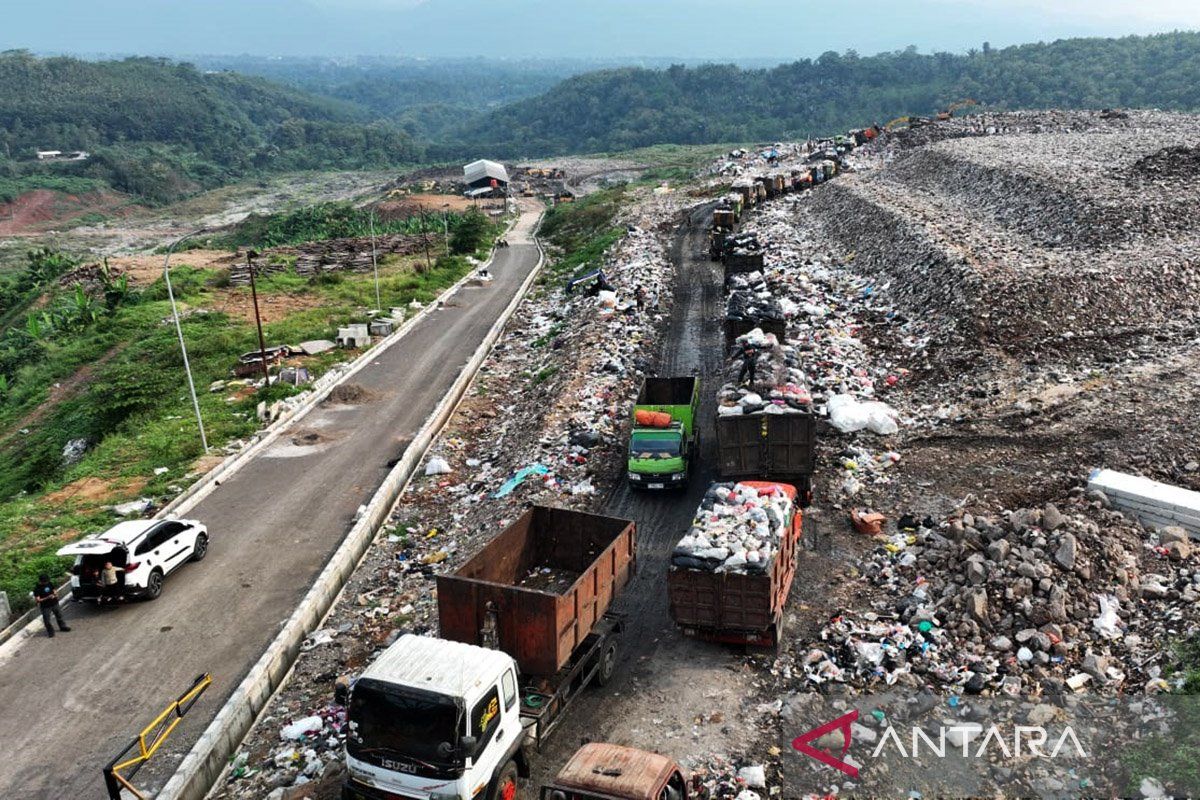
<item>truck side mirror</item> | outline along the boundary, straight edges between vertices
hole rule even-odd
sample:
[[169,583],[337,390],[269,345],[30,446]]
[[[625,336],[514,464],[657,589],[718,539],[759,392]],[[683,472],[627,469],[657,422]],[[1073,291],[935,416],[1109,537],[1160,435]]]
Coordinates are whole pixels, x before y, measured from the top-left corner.
[[476,737],[470,736],[465,736],[460,739],[460,748],[464,756],[468,756],[473,753],[477,744],[477,740]]

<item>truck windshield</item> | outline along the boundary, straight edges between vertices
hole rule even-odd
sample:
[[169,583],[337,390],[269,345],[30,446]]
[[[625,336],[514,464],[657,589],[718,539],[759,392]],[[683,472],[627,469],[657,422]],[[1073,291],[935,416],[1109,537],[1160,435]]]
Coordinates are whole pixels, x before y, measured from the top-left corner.
[[680,438],[640,436],[635,435],[632,440],[631,451],[632,457],[639,459],[661,459],[674,458],[680,455]]
[[348,715],[350,727],[346,748],[350,756],[386,768],[430,777],[444,776],[446,772],[462,766],[460,757],[439,755],[439,747],[443,742],[457,746],[462,713],[452,698],[434,693],[408,690],[371,681],[359,681],[354,688]]

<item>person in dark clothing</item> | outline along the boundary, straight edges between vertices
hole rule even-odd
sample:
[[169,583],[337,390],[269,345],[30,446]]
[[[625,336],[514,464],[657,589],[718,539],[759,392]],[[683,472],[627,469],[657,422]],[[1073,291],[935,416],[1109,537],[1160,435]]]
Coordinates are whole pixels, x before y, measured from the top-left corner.
[[639,312],[643,312],[647,296],[647,291],[643,285],[638,285],[635,292],[636,305]]
[[52,638],[56,635],[51,622],[51,614],[56,620],[60,631],[68,632],[72,629],[66,625],[59,604],[59,599],[55,588],[47,575],[43,573],[39,577],[34,590],[34,597],[39,607],[48,636]]
[[741,349],[742,366],[738,378],[738,384],[744,383],[747,376],[749,376],[749,384],[752,385],[756,382],[756,373],[758,350],[753,345],[746,344]]

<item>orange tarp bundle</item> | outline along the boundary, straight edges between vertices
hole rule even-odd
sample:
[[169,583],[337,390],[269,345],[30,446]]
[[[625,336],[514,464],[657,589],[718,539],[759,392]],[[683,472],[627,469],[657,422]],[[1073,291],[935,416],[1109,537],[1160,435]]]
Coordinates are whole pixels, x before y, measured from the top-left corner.
[[644,410],[635,410],[635,421],[637,425],[645,427],[664,428],[670,427],[672,423],[672,419],[669,413]]

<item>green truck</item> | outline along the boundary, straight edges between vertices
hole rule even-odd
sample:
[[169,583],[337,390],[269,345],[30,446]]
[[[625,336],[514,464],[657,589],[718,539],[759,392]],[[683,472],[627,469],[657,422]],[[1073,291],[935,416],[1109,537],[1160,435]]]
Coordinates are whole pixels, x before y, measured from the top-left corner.
[[632,487],[651,489],[677,488],[686,486],[692,462],[697,454],[697,432],[695,425],[699,400],[699,380],[694,377],[673,377],[669,378],[646,378],[641,387],[634,409],[634,423],[630,440],[628,460],[628,479]]

